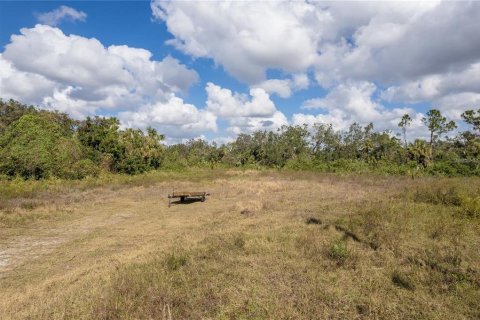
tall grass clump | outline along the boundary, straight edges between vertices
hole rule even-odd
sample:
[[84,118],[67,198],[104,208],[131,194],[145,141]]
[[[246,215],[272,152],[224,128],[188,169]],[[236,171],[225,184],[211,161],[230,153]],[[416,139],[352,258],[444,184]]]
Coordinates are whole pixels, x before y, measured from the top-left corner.
[[328,257],[332,259],[338,263],[336,264],[342,265],[346,262],[350,255],[347,245],[345,242],[346,241],[338,240],[330,244],[328,248]]
[[444,179],[435,181],[429,179],[426,183],[416,186],[413,192],[413,201],[446,206],[456,207],[458,212],[464,216],[471,218],[476,218],[480,217],[480,186],[473,179],[471,184],[465,181]]

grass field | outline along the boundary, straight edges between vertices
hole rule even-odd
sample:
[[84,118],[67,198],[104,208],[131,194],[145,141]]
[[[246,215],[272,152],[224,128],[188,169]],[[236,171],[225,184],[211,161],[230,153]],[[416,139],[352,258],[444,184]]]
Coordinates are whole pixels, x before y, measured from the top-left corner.
[[[102,178],[77,182],[0,182],[0,319],[373,319],[480,319],[480,178],[426,178],[388,177],[369,175],[330,175],[307,172],[237,171],[218,170],[180,173],[157,173],[137,177]],[[173,189],[211,192],[207,201],[168,205],[167,195]]]

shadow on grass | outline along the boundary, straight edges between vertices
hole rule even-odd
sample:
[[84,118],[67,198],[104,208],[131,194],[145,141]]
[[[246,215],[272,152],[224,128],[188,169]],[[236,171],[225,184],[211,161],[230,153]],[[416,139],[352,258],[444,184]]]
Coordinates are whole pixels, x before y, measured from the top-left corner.
[[184,205],[191,204],[197,202],[202,202],[202,199],[200,198],[187,198],[183,200],[183,201],[179,199],[180,200],[175,200],[170,202],[171,205]]

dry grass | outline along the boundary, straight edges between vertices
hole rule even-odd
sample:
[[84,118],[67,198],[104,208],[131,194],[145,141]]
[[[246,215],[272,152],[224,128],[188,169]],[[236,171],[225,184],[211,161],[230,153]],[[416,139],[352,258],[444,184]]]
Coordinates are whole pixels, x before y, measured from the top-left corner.
[[[480,312],[480,222],[476,214],[480,183],[477,178],[412,180],[400,177],[351,176],[265,171],[216,171],[214,177],[202,172],[189,180],[189,174],[180,175],[177,181],[174,174],[127,183],[96,184],[90,188],[75,188],[70,192],[58,188],[49,199],[41,189],[28,197],[10,197],[2,212],[4,225],[0,230],[0,319],[7,319],[185,319],[276,319],[280,318],[301,319],[323,318],[334,319],[479,319]],[[207,201],[167,206],[166,195],[173,189],[208,191],[212,194]]]

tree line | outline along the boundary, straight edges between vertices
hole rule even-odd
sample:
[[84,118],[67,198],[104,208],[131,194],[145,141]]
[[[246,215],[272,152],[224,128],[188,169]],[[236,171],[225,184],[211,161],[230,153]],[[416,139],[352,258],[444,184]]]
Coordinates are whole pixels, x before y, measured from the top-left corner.
[[458,127],[454,121],[450,121],[436,109],[429,110],[422,120],[430,134],[428,140],[419,139],[409,142],[408,135],[412,120],[408,113],[404,115],[398,125],[403,135],[398,137],[387,131],[375,131],[373,123],[363,126],[355,122],[345,131],[335,130],[331,124],[315,124],[312,129],[305,126],[283,126],[277,131],[258,131],[251,134],[241,134],[232,142],[221,145],[198,139],[168,146],[163,143],[166,138],[151,127],[144,131],[137,129],[121,129],[118,119],[111,117],[88,117],[84,120],[75,120],[63,113],[38,109],[13,100],[0,101],[0,175],[7,179],[17,177],[37,179],[53,177],[69,179],[79,179],[89,176],[95,176],[103,172],[135,174],[158,169],[177,170],[189,167],[233,167],[256,168],[264,167],[315,170],[330,172],[376,171],[394,174],[418,173],[449,175],[480,175],[480,110],[467,110],[462,115],[462,120],[469,126],[467,131],[460,132],[453,138],[446,135]]

